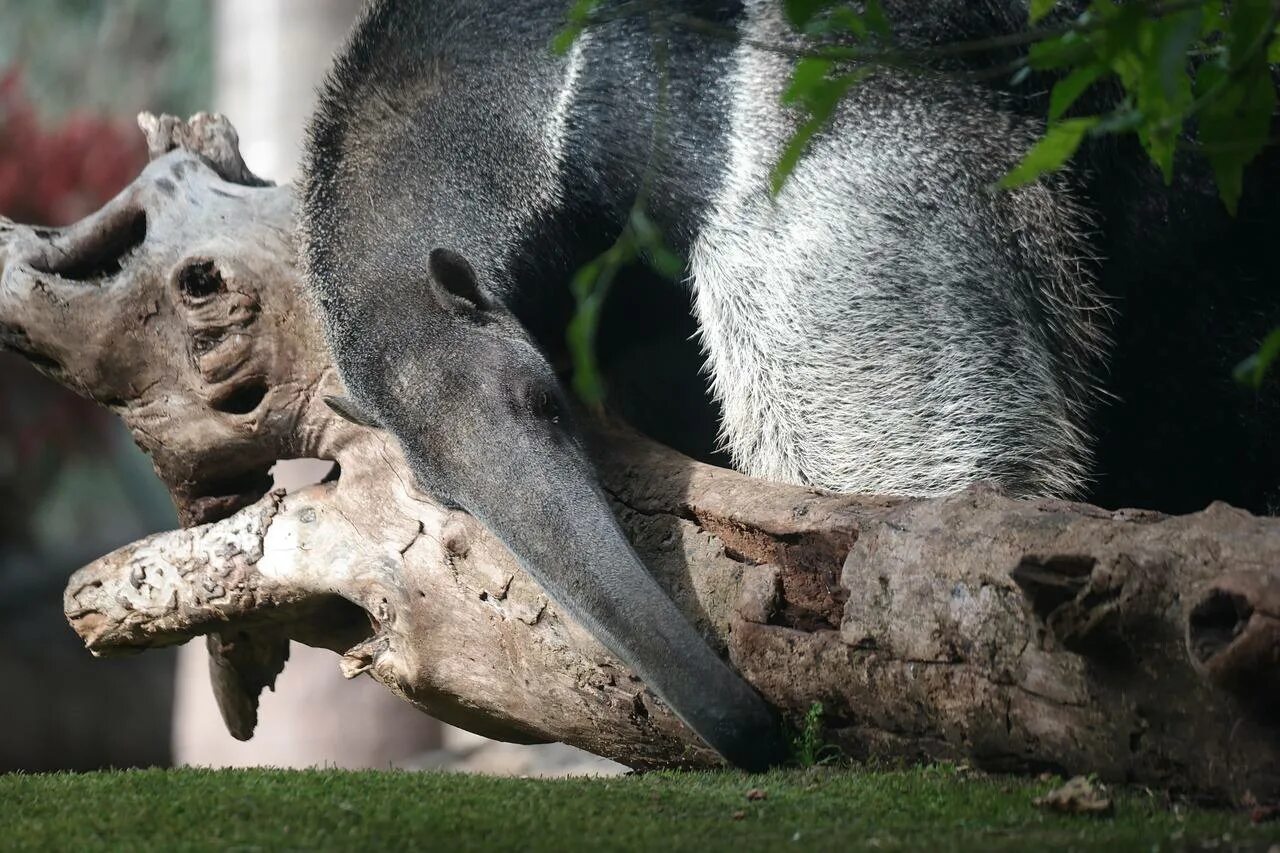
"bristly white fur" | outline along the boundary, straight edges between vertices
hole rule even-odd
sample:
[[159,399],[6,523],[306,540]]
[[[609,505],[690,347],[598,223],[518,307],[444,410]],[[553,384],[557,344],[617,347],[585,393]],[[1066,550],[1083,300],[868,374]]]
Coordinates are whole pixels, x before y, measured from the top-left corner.
[[[580,34],[569,51],[563,81],[555,100],[544,134],[545,143],[550,160],[558,171],[562,168],[565,156],[566,140],[566,128],[584,62],[584,53],[593,35],[589,30]],[[554,183],[558,190],[560,183],[558,179]]]
[[[931,495],[991,478],[1016,495],[1074,495],[1085,485],[1091,462],[1086,420],[1098,394],[1108,317],[1089,270],[1087,221],[1063,179],[1002,193],[988,189],[1033,144],[1036,128],[980,91],[940,77],[901,78],[886,72],[855,89],[797,166],[777,199],[769,194],[769,175],[799,120],[780,100],[792,71],[787,57],[761,46],[795,39],[775,0],[748,0],[740,25],[744,37],[730,56],[713,64],[717,86],[699,89],[695,108],[725,118],[724,138],[683,137],[681,156],[716,158],[702,170],[707,182],[675,202],[690,213],[690,273],[695,312],[712,390],[722,409],[722,441],[738,468],[752,475],[842,490]],[[525,35],[516,60],[493,52],[494,38],[529,24],[531,10],[549,15],[550,6],[534,3],[510,21],[439,2],[430,15],[404,0],[383,0],[366,13],[417,28],[389,47],[387,32],[362,26],[326,85],[311,136],[303,220],[304,255],[334,342],[344,333],[353,352],[370,346],[348,315],[351,305],[410,300],[423,271],[423,237],[467,254],[500,299],[525,286],[513,273],[540,224],[574,222],[566,180],[604,196],[609,179],[628,181],[626,151],[608,150],[590,164],[578,148],[634,118],[608,99],[628,85],[622,78],[592,97],[587,69],[606,59],[605,72],[626,58],[626,43],[604,31],[580,38],[566,59],[545,54],[546,34]],[[432,45],[471,36],[466,77],[452,79]],[[412,182],[385,168],[389,153],[416,165]],[[575,247],[549,243],[538,248],[571,256]]]
[[974,98],[920,102],[892,96],[896,81],[884,74],[853,95],[800,162],[776,200],[769,195],[769,174],[797,121],[779,101],[790,75],[787,58],[752,45],[784,43],[790,36],[774,2],[751,1],[730,87],[731,155],[727,176],[690,254],[694,302],[713,392],[723,407],[722,442],[739,468],[751,475],[848,491],[929,495],[949,492],[990,477],[1017,494],[1075,495],[1086,481],[1090,454],[1084,420],[1093,398],[1097,361],[1105,343],[1106,310],[1085,268],[1084,217],[1064,192],[1040,185],[998,195],[985,188],[1026,150],[1032,137],[991,110],[974,109]]

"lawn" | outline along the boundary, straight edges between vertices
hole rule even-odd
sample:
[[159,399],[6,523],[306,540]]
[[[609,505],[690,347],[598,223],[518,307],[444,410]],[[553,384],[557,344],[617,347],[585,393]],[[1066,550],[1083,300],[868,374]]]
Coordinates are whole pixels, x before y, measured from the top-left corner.
[[0,848],[86,850],[563,850],[592,849],[731,851],[770,850],[1117,850],[1241,849],[1266,851],[1280,840],[1280,823],[1254,825],[1240,813],[1171,808],[1152,795],[1130,791],[1116,796],[1114,817],[1055,816],[1041,813],[1031,802],[1053,783],[971,775],[943,767],[909,771],[793,770],[752,777],[734,773],[659,773],[607,779],[531,780],[410,772],[158,770],[47,775],[0,775]]

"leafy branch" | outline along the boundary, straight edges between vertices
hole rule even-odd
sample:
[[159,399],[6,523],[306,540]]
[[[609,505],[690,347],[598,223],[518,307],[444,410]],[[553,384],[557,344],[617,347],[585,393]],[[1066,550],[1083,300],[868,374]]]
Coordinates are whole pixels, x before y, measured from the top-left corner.
[[[1065,166],[1088,137],[1134,133],[1167,184],[1172,183],[1176,152],[1182,150],[1207,158],[1224,205],[1234,215],[1242,195],[1244,170],[1270,143],[1277,96],[1271,63],[1280,62],[1280,3],[1276,0],[1205,0],[1169,3],[1093,0],[1081,14],[1057,26],[1036,28],[1058,8],[1058,0],[1030,0],[1028,30],[991,39],[930,49],[933,57],[968,55],[1025,45],[1027,55],[1013,62],[1015,83],[1033,71],[1053,72],[1059,76],[1050,93],[1045,135],[999,183],[1007,189],[1025,185]],[[785,99],[807,111],[809,117],[791,139],[772,177],[776,194],[815,134],[821,130],[852,85],[869,77],[875,65],[901,67],[901,56],[883,47],[893,39],[877,0],[856,6],[836,0],[784,0],[791,25],[807,37],[806,49],[822,49],[820,38],[834,36],[870,45],[882,53],[867,53],[855,73],[834,59],[799,58]],[[1270,366],[1280,360],[1279,328],[1235,370],[1238,380],[1259,388]],[[1090,89],[1117,85],[1121,95],[1108,111],[1071,114]]]
[[[942,45],[917,46],[900,44],[879,0],[779,0],[796,36],[785,43],[746,41],[748,45],[796,60],[782,100],[802,117],[771,172],[770,189],[776,195],[852,89],[887,69],[909,73],[953,74],[981,78],[1007,77],[1016,85],[1035,71],[1054,74],[1043,136],[998,184],[1004,190],[1023,186],[1065,166],[1088,138],[1133,133],[1166,182],[1171,184],[1178,151],[1208,160],[1224,206],[1234,215],[1242,195],[1245,168],[1274,140],[1271,128],[1278,98],[1271,64],[1280,62],[1280,0],[1092,0],[1081,13],[1069,17],[1058,0],[1030,0],[1026,30]],[[575,0],[555,48],[565,51],[587,28],[640,13],[654,21],[715,37],[744,41],[737,29],[682,13],[666,11],[658,0],[630,0],[603,9],[601,0]],[[1280,328],[1236,370],[1237,378],[1257,386],[1280,356]],[[577,333],[579,343],[594,337],[587,319]],[[597,276],[609,270],[605,259],[592,268]],[[626,234],[615,249],[626,257],[628,239]],[[1010,61],[1009,50],[1025,50]],[[1107,98],[1085,97],[1101,90]],[[575,280],[575,292],[588,289]],[[953,67],[962,58],[963,71]]]
[[[665,278],[676,280],[684,274],[685,261],[667,247],[661,231],[647,216],[647,202],[664,149],[669,117],[669,69],[666,21],[654,14],[655,3],[620,4],[613,14],[640,11],[650,15],[650,29],[656,66],[658,70],[656,108],[652,130],[649,159],[638,190],[621,233],[608,249],[577,270],[570,285],[577,308],[567,331],[567,344],[573,367],[573,389],[586,406],[599,409],[604,404],[606,389],[596,356],[595,344],[601,310],[614,281],[621,270],[640,259]],[[587,26],[601,23],[598,10],[602,0],[576,0],[570,11],[568,25],[556,37],[551,49],[561,54],[569,52]]]

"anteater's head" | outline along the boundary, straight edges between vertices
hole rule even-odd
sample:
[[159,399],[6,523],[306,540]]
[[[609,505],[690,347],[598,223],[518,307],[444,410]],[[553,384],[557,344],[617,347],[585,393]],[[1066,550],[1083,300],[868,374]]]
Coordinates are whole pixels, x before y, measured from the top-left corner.
[[[466,258],[445,248],[431,252],[426,278],[414,284],[414,300],[393,307],[378,299],[356,311],[334,335],[339,365],[352,397],[330,403],[347,418],[388,430],[398,438],[421,487],[443,502],[464,507],[478,516],[489,515],[483,509],[495,502],[514,507],[533,488],[528,479],[538,471],[563,467],[590,478],[590,467],[580,447],[570,408],[553,369],[518,320],[486,290]],[[525,508],[533,513],[547,510],[541,500]],[[389,287],[388,291],[404,296],[404,288]],[[361,311],[379,316],[359,318]]]
[[784,753],[773,712],[706,644],[640,562],[615,519],[580,440],[565,397],[553,369],[516,318],[486,290],[468,261],[450,250],[431,251],[425,280],[361,288],[359,307],[330,312],[330,338],[351,399],[330,401],[340,415],[394,433],[421,488],[442,501],[469,511],[500,539],[557,603],[646,681],[692,728],[734,764],[758,769],[779,761]]

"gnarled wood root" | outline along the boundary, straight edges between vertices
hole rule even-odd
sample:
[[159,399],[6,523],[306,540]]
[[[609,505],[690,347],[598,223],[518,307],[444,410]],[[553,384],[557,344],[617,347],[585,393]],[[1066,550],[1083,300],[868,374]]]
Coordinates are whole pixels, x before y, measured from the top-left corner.
[[[562,740],[639,767],[715,765],[716,759],[651,693],[554,605],[476,521],[417,492],[394,441],[333,417],[320,398],[341,392],[293,263],[290,190],[263,185],[242,169],[228,125],[205,117],[197,129],[168,119],[151,122],[155,161],[132,188],[93,218],[60,233],[7,225],[0,232],[0,343],[118,411],[155,462],[190,528],[134,542],[73,576],[64,601],[71,624],[95,654],[127,653],[210,635],[215,686],[231,730],[251,734],[258,693],[282,667],[288,637],[335,650],[348,676],[368,675],[439,718],[501,739]],[[601,426],[591,436],[603,480],[640,555],[686,613],[772,703],[797,715],[821,701],[828,739],[852,757],[962,760],[993,770],[1083,772],[1218,799],[1280,797],[1280,523],[1219,505],[1185,518],[1051,501],[1013,501],[983,487],[934,501],[842,496],[751,479],[691,461],[625,431]],[[266,466],[289,455],[336,459],[339,477],[287,496],[267,491]]]

